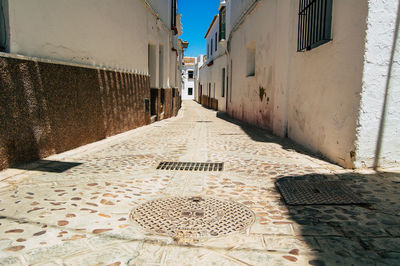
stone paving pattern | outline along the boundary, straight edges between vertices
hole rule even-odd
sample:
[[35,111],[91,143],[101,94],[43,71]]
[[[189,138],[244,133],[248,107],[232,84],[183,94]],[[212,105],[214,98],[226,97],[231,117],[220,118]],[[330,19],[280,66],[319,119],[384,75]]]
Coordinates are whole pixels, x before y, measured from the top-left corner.
[[[400,173],[394,170],[383,172],[346,170],[322,160],[305,152],[291,142],[274,137],[263,130],[244,125],[224,117],[193,102],[185,102],[178,117],[166,120],[30,164],[0,172],[0,265],[249,265],[400,265]],[[224,237],[205,240],[194,244],[174,242],[171,238],[149,234],[128,220],[131,208],[147,201],[168,196],[208,196],[236,201],[249,207],[256,213],[256,220],[249,230]],[[371,204],[363,206],[286,206],[275,186],[275,180],[289,176],[341,180],[350,186],[352,190]],[[225,162],[225,169],[221,172],[184,172],[156,170],[159,161],[194,161]]]

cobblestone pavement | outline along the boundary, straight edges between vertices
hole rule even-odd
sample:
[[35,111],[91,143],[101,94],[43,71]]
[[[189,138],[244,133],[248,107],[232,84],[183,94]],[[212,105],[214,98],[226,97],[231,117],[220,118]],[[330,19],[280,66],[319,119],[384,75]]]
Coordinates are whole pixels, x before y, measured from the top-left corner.
[[[400,265],[400,173],[395,171],[379,172],[368,171],[356,172],[346,170],[305,153],[288,141],[284,141],[258,129],[217,117],[216,112],[205,109],[193,102],[185,102],[178,117],[163,121],[27,165],[1,172],[0,195],[0,265],[36,264],[45,265],[271,265]],[[256,215],[256,220],[249,230],[223,237],[205,240],[195,243],[179,243],[168,237],[153,235],[143,230],[129,220],[129,212],[136,206],[147,201],[168,196],[208,196],[236,201],[250,207]],[[325,179],[343,181],[370,204],[362,206],[286,206],[274,184],[277,179],[288,176],[306,176],[321,173]],[[225,163],[224,172],[190,172],[155,170],[160,161],[216,161]]]

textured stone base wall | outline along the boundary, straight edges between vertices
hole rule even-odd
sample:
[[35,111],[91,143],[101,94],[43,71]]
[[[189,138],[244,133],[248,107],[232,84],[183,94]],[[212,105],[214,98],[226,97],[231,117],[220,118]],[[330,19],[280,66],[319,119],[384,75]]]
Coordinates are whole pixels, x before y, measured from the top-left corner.
[[178,112],[181,107],[181,97],[178,89],[174,88],[169,88],[165,89],[161,88],[151,88],[151,99],[153,111],[156,116],[158,121],[175,116],[176,116]]
[[51,63],[32,60],[6,57],[0,56],[0,170],[16,164],[30,161],[72,149],[123,132],[145,125],[150,123],[150,111],[145,113],[145,98],[150,99],[150,92],[149,77],[144,75]]
[[218,100],[214,98],[211,98],[205,95],[202,95],[201,100],[201,104],[205,107],[218,111]]

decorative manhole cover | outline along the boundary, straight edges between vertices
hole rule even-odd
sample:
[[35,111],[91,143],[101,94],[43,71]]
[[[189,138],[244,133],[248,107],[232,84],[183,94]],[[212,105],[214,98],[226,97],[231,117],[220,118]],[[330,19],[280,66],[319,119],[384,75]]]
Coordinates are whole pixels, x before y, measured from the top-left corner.
[[135,222],[149,232],[156,234],[173,237],[177,241],[199,240],[205,238],[218,237],[232,233],[245,231],[255,220],[255,214],[247,207],[237,202],[219,200],[214,198],[202,197],[169,197],[146,202],[131,211],[130,216],[131,220]]
[[276,184],[285,200],[288,205],[335,205],[358,204],[367,203],[359,197],[348,187],[340,181],[322,181],[294,180],[289,178],[276,181]]

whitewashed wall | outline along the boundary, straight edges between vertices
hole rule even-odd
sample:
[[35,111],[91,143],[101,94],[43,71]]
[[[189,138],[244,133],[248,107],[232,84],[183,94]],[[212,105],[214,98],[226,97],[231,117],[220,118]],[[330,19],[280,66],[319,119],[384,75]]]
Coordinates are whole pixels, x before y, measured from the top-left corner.
[[[183,70],[184,74],[182,78],[183,78],[184,85],[182,89],[182,99],[185,100],[194,100],[195,96],[195,83],[194,75],[193,78],[191,79],[189,79],[188,73],[189,71],[193,71],[193,74],[194,74],[194,65],[189,65],[191,66],[185,65]],[[189,95],[188,93],[188,89],[191,88],[192,88],[192,95]]]
[[[310,150],[322,154],[330,160],[347,167],[353,166],[355,148],[354,144],[363,70],[363,58],[367,10],[367,3],[363,0],[335,0],[333,10],[333,41],[310,51],[297,53],[297,31],[298,1],[263,0],[256,7],[232,35],[231,44],[231,59],[233,64],[232,101],[229,105],[228,111],[232,116],[250,123],[273,130],[276,135],[287,136]],[[251,41],[256,43],[256,69],[254,77],[246,77],[246,47]]]
[[[374,164],[378,146],[378,139],[382,138],[380,158],[380,165],[384,167],[397,166],[400,164],[400,52],[400,48],[399,39],[397,39],[397,50],[395,51],[388,91],[386,87],[395,31],[395,26],[396,18],[399,14],[398,9],[399,0],[392,0],[380,1],[368,0],[369,12],[367,22],[367,29],[361,101],[360,114],[357,129],[356,154],[356,167],[370,167]],[[385,109],[387,115],[385,120],[382,124],[383,128],[383,135],[380,135],[381,120],[384,107],[384,100],[386,91],[388,94],[388,100]]]
[[[199,80],[201,84],[203,89],[202,94],[218,100],[218,110],[226,112],[226,91],[224,97],[222,97],[222,69],[226,67],[227,62],[226,61],[226,56],[224,55],[214,59],[213,65],[209,66],[205,65],[200,69],[200,76]],[[209,91],[209,84],[211,84],[211,94]],[[227,75],[227,69],[226,72]]]
[[[148,55],[147,51],[149,42],[158,48],[161,44],[164,49],[164,71],[162,87],[170,87],[175,85],[175,77],[170,77],[170,68],[173,64],[171,48],[171,31],[163,22],[171,12],[170,8],[164,9],[164,5],[169,5],[167,0],[150,1],[159,9],[159,13],[162,20],[158,20],[151,8],[147,6],[143,0],[120,0],[116,1],[102,0],[37,0],[33,1],[27,0],[11,0],[9,4],[10,22],[10,52],[30,56],[83,64],[102,66],[118,69],[135,70],[148,73]],[[155,84],[159,85],[159,58],[157,52],[156,80]]]
[[[209,34],[208,34],[206,39],[207,47],[210,47],[210,53],[208,57],[207,58],[207,63],[217,58],[225,53],[223,48],[220,43],[218,39],[219,39],[219,18],[217,18],[212,27],[210,30]],[[211,53],[211,38],[213,41],[212,52],[212,56]],[[215,50],[215,44],[217,41],[217,50]],[[215,35],[217,32],[217,38],[216,40]]]

